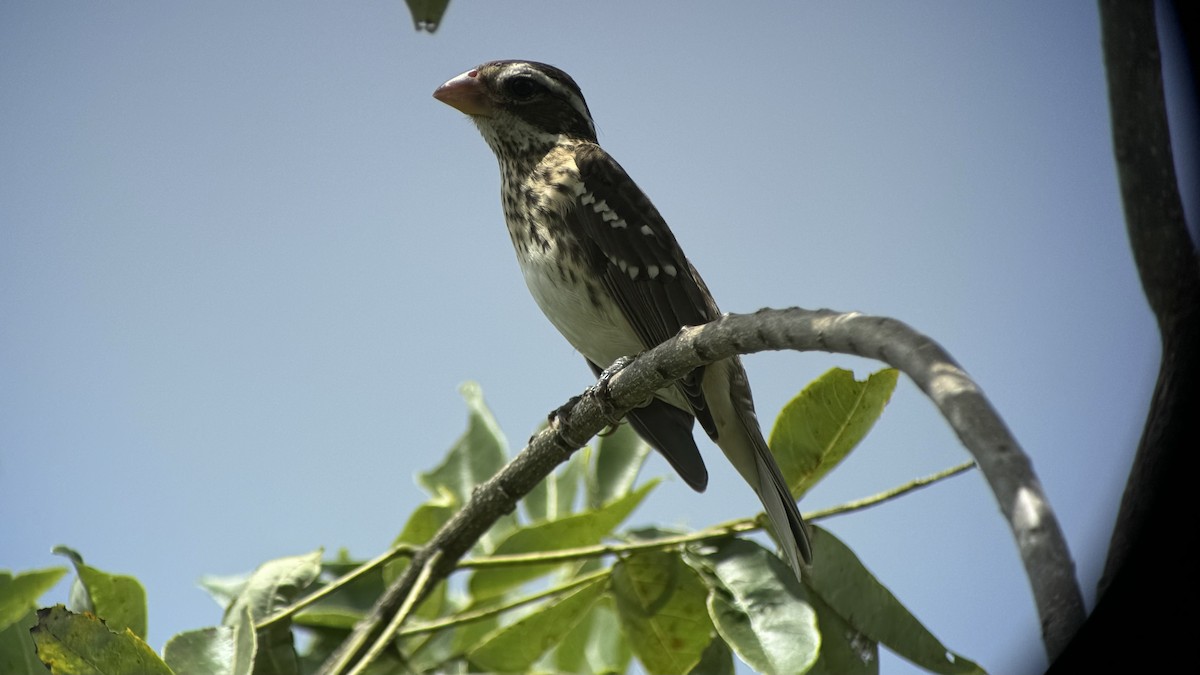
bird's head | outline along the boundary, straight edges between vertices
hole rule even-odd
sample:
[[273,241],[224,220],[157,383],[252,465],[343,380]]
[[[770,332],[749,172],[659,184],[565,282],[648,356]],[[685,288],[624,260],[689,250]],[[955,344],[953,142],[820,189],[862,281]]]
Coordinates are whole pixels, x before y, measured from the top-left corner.
[[580,89],[571,77],[558,68],[543,63],[515,60],[487,62],[448,81],[436,89],[432,96],[470,116],[497,153],[505,146],[511,147],[552,146],[564,139],[596,142],[596,135],[592,118]]

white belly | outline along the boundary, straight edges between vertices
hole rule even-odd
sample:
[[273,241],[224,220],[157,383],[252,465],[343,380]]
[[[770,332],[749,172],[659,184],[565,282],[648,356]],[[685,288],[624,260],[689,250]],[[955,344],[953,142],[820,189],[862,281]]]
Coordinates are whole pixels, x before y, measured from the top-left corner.
[[[528,288],[544,314],[573,347],[590,361],[605,369],[621,356],[637,356],[647,348],[640,341],[619,308],[612,302],[602,302],[598,307],[588,295],[585,285],[565,283],[558,273],[552,250],[546,253],[538,252],[521,258],[521,266]],[[676,387],[672,386],[657,391],[657,396],[683,410],[691,412],[686,400]]]
[[521,267],[529,290],[544,314],[573,347],[590,361],[605,369],[620,356],[636,356],[645,349],[619,309],[612,302],[604,302],[597,306],[589,296],[585,285],[565,283],[558,273],[553,251],[533,251],[522,261]]

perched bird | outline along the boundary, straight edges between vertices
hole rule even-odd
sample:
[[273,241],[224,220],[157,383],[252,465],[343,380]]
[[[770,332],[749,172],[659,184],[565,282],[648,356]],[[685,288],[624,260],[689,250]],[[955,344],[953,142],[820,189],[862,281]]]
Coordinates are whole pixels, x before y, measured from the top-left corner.
[[[470,116],[499,161],[503,212],[526,284],[547,318],[586,360],[597,376],[619,358],[640,353],[674,336],[684,326],[704,324],[721,316],[717,305],[656,208],[621,167],[598,143],[593,119],[579,87],[563,70],[538,62],[510,60],[485,63],[442,84],[432,96]],[[749,383],[739,358],[734,357],[697,369],[671,387],[661,389],[649,403],[630,412],[627,417],[638,434],[662,454],[690,487],[703,492],[709,477],[691,432],[696,419],[759,497],[796,576],[812,558],[807,533],[795,501],[763,437],[754,409]]]

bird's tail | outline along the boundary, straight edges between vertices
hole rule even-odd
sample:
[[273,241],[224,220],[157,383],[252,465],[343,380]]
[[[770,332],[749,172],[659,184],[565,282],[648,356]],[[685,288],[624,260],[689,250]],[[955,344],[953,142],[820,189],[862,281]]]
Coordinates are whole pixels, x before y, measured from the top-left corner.
[[776,462],[763,441],[761,450],[755,453],[759,481],[757,491],[777,539],[798,579],[800,579],[804,565],[811,563],[812,557],[811,547],[805,523]]
[[734,358],[710,366],[705,385],[706,398],[713,407],[713,415],[718,427],[717,443],[737,470],[754,489],[763,505],[777,540],[780,544],[789,563],[799,579],[806,564],[811,563],[812,555],[809,536],[795,500],[763,436],[754,408],[748,381],[739,359]]

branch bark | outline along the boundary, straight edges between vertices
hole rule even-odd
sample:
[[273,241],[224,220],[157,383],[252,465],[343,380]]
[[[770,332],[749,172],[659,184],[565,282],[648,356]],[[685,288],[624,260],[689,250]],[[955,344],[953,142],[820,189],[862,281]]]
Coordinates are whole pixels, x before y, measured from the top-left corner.
[[1050,673],[1103,672],[1183,672],[1195,660],[1185,651],[1152,648],[1112,649],[1115,643],[1135,646],[1188,644],[1194,635],[1188,621],[1156,620],[1164,603],[1189,602],[1197,596],[1193,558],[1180,553],[1195,550],[1199,531],[1188,522],[1179,522],[1194,510],[1191,459],[1200,447],[1200,428],[1195,421],[1200,399],[1200,252],[1189,234],[1174,166],[1164,92],[1155,9],[1163,10],[1167,30],[1181,29],[1191,51],[1192,77],[1196,77],[1195,27],[1198,13],[1194,3],[1137,2],[1101,0],[1099,8],[1115,158],[1130,243],[1143,288],[1160,330],[1162,358],[1148,416],[1120,505],[1093,614],[1063,656],[1054,663]]
[[1100,587],[1103,596],[1148,524],[1158,488],[1169,482],[1177,473],[1175,466],[1195,435],[1194,412],[1200,370],[1200,266],[1197,249],[1188,232],[1173,161],[1153,3],[1106,0],[1099,4],[1115,153],[1128,234],[1142,285],[1161,332],[1162,359],[1149,414],[1118,514]]
[[323,675],[340,675],[364,653],[412,590],[418,574],[435,555],[439,555],[425,589],[450,573],[469,548],[501,515],[512,512],[518,500],[575,451],[610,423],[610,414],[621,416],[666,385],[698,367],[732,356],[768,350],[828,351],[878,359],[905,373],[932,399],[976,461],[992,489],[1014,535],[1031,584],[1048,654],[1056,657],[1084,620],[1084,606],[1065,539],[1026,455],[977,386],[937,343],[897,320],[850,313],[795,308],[783,310],[764,309],[752,315],[727,315],[704,326],[685,328],[677,336],[640,356],[610,380],[604,400],[591,388],[547,428],[532,438],[526,448],[507,466],[477,490],[466,506],[416,554],[404,574],[382,595],[371,612],[320,670]]

